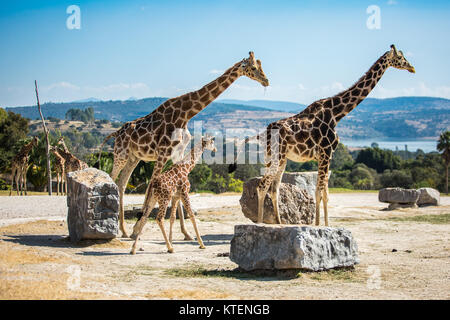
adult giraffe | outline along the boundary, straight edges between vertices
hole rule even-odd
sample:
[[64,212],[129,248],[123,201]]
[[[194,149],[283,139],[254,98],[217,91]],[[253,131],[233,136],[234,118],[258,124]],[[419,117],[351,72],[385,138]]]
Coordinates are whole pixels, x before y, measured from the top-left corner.
[[13,189],[14,183],[14,179],[16,183],[16,189],[18,197],[20,190],[20,195],[27,194],[27,183],[26,176],[28,168],[30,155],[29,155],[34,146],[38,143],[39,139],[35,136],[31,141],[23,146],[17,154],[11,161],[11,186],[9,196],[11,196]]
[[[253,52],[249,52],[249,57],[238,62],[231,67],[222,75],[198,90],[167,100],[148,115],[126,123],[118,130],[106,137],[104,143],[111,137],[115,137],[114,152],[114,162],[111,177],[114,181],[119,178],[117,183],[119,188],[120,202],[119,226],[123,237],[128,237],[125,229],[123,199],[125,189],[130,176],[140,160],[147,161],[156,161],[149,187],[154,177],[160,174],[166,162],[170,159],[181,158],[187,145],[191,141],[191,136],[187,128],[188,121],[212,102],[234,82],[242,75],[259,82],[262,86],[267,87],[269,82],[262,69],[260,60],[256,60]],[[147,187],[145,204],[150,191]],[[143,207],[145,213],[148,208]]]
[[365,99],[381,78],[386,70],[390,67],[407,70],[415,74],[415,69],[406,59],[401,51],[397,51],[394,45],[391,45],[391,50],[382,55],[362,77],[350,88],[334,96],[314,102],[297,115],[271,123],[267,127],[263,134],[259,135],[258,139],[263,136],[266,140],[265,157],[269,160],[266,164],[266,171],[257,188],[258,206],[258,224],[263,222],[264,199],[270,187],[270,196],[272,200],[277,221],[281,224],[278,208],[279,187],[286,165],[287,159],[298,162],[313,160],[318,160],[318,175],[315,195],[316,201],[316,213],[315,224],[320,225],[320,204],[323,199],[325,224],[328,227],[328,174],[333,151],[337,148],[339,140],[336,130],[337,123]]

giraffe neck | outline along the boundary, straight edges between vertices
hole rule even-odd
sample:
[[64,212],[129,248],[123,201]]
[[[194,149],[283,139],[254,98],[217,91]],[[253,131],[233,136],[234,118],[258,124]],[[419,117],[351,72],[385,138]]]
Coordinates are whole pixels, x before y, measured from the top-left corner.
[[202,145],[202,141],[194,146],[188,154],[184,157],[183,162],[187,164],[188,170],[189,173],[195,166],[198,161],[201,157],[204,151],[204,149]]
[[32,141],[22,147],[21,154],[24,155],[28,155],[29,153],[32,149],[34,145],[34,142]]
[[69,152],[68,151],[59,149],[58,153],[59,153],[61,157],[65,160],[69,160],[75,157]]
[[239,69],[241,62],[238,62],[227,70],[219,77],[204,86],[198,90],[184,94],[184,95],[168,100],[154,111],[164,113],[164,110],[170,106],[176,110],[180,110],[180,112],[186,112],[186,115],[183,120],[183,126],[187,125],[188,121],[205,108],[223,92],[235,81],[242,75]]
[[330,98],[325,101],[324,106],[330,108],[335,119],[338,121],[344,117],[361,103],[366,98],[376,85],[383,75],[389,66],[387,54],[390,52],[387,52],[377,60],[367,72],[351,87],[347,90],[340,93],[335,96]]
[[63,148],[66,153],[70,153],[69,149],[66,147],[68,146],[66,146],[64,141],[61,141],[60,144],[61,144]]

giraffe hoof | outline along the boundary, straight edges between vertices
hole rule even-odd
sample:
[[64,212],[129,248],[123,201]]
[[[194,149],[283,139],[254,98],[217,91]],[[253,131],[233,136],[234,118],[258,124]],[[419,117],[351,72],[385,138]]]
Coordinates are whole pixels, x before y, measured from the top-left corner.
[[172,253],[175,251],[173,250],[175,249],[171,248],[167,250],[168,253]]
[[199,246],[200,249],[205,249],[207,248],[203,245]]
[[191,241],[194,239],[190,236],[185,236],[184,240],[187,241]]
[[136,251],[134,249],[130,251],[131,256],[132,255],[135,255],[136,253]]

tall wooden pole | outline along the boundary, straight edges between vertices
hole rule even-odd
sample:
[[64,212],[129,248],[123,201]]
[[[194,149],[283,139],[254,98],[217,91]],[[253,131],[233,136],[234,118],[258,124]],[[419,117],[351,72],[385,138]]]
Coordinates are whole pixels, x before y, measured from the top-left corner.
[[35,87],[37,102],[39,113],[43,124],[44,132],[46,139],[46,149],[47,167],[48,187],[48,192],[51,197],[52,194],[52,179],[51,175],[50,156],[50,146],[48,132],[43,115],[41,110],[38,93],[37,82],[35,79]]

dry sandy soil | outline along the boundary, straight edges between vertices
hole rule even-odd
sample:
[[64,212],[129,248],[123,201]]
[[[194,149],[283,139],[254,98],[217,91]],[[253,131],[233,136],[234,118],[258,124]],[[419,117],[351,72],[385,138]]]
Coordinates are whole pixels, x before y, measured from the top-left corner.
[[[132,240],[118,239],[108,242],[84,242],[73,246],[67,239],[66,208],[65,197],[32,196],[26,197],[0,197],[0,299],[293,299],[450,299],[450,197],[442,197],[442,206],[391,211],[382,211],[387,206],[378,202],[376,193],[345,193],[330,195],[330,222],[332,226],[348,228],[357,240],[361,263],[353,269],[336,270],[314,273],[291,271],[274,273],[262,272],[247,273],[240,271],[228,257],[230,242],[235,224],[249,223],[240,210],[238,195],[199,195],[192,198],[193,205],[198,211],[199,228],[206,246],[206,250],[200,250],[196,241],[184,241],[178,225],[175,229],[173,254],[167,253],[161,232],[153,220],[148,223],[140,242],[141,250],[134,256],[129,255]],[[144,196],[126,196],[126,204],[141,204]],[[188,230],[193,234],[191,223],[187,221]],[[134,221],[128,221],[130,231]]]

